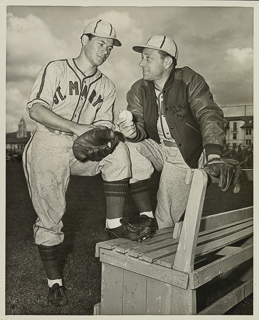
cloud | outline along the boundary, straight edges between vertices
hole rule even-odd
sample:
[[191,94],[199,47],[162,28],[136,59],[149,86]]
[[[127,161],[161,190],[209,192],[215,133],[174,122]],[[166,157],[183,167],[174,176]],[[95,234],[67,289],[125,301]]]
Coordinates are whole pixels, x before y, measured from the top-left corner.
[[68,54],[71,50],[69,45],[63,40],[58,39],[54,37],[48,25],[39,18],[31,14],[24,18],[15,17],[10,11],[7,15],[7,63],[17,65],[29,65],[33,64],[38,65],[53,59],[60,58],[64,53]]
[[229,60],[234,59],[234,61],[243,64],[247,63],[251,63],[251,62],[253,58],[253,49],[249,47],[245,48],[231,48],[226,50],[227,55],[226,59]]
[[17,131],[19,122],[22,117],[25,119],[27,126],[27,130],[32,130],[35,126],[35,122],[31,120],[30,119],[26,111],[26,107],[27,99],[25,95],[17,88],[8,87],[6,91],[6,97],[7,103],[6,107],[8,111],[6,117],[6,131],[9,132],[13,132]]
[[[34,81],[39,70],[49,61],[62,58],[73,57],[80,52],[80,36],[85,26],[93,19],[103,19],[112,23],[116,30],[118,39],[122,42],[122,47],[114,47],[110,57],[99,69],[116,84],[117,94],[115,110],[123,109],[126,105],[126,94],[133,82],[141,77],[141,70],[139,66],[140,56],[132,50],[132,45],[144,43],[152,34],[166,34],[174,37],[179,48],[179,55],[178,68],[187,65],[204,76],[210,87],[216,101],[221,105],[228,104],[253,103],[253,21],[252,8],[174,7],[123,7],[61,7],[56,11],[46,7],[42,9],[33,7],[14,8],[10,7],[7,16],[7,88],[8,92],[7,103],[7,122],[14,121],[10,126],[16,128],[21,117],[25,112],[25,106]],[[59,12],[60,19],[55,21]],[[18,118],[14,122],[15,113]]]

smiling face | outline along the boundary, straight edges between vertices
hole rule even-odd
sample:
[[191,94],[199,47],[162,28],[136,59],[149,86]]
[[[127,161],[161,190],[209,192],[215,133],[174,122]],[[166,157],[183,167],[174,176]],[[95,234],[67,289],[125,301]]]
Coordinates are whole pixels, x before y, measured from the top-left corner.
[[92,37],[91,40],[86,36],[86,38],[83,45],[83,49],[85,56],[88,60],[93,66],[99,66],[103,64],[104,62],[109,56],[113,47],[113,40],[108,38],[96,37]]
[[145,47],[141,55],[140,67],[142,68],[143,75],[143,79],[153,81],[159,80],[163,78],[164,78],[167,69],[166,68],[165,60],[162,57],[157,50],[146,48]]

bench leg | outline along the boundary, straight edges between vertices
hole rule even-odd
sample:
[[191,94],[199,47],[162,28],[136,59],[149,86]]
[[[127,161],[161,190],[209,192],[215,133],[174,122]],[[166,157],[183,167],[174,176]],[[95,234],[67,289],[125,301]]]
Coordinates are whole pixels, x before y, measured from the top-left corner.
[[173,315],[193,315],[197,313],[196,292],[196,290],[186,289],[187,290],[173,286],[172,288],[171,313]]

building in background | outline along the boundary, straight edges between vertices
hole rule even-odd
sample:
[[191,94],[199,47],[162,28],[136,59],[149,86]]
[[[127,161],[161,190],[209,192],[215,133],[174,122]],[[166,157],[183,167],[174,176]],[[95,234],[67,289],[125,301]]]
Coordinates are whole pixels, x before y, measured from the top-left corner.
[[250,115],[247,115],[247,107],[245,106],[243,115],[238,115],[238,111],[239,111],[239,113],[241,108],[230,108],[232,112],[225,117],[227,121],[226,132],[226,142],[230,147],[234,147],[241,146],[242,148],[247,147],[252,147],[253,145],[254,134],[253,117],[253,116],[250,109]]
[[17,132],[9,133],[6,134],[6,152],[7,158],[21,156],[23,152],[24,148],[30,137],[30,133],[31,132],[27,131],[25,120],[22,118],[19,123]]
[[240,145],[243,147],[248,146],[252,146],[253,144],[253,116],[248,116],[244,117],[240,116],[238,117],[226,117],[227,122],[226,133],[226,143],[233,147]]

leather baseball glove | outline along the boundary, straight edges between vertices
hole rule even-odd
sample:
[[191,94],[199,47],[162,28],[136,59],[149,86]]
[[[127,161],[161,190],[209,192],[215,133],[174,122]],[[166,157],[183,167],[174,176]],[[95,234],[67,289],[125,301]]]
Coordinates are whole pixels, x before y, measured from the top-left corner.
[[234,188],[232,189],[234,193],[239,193],[241,189],[241,177],[242,175],[241,168],[240,164],[238,160],[230,159],[225,159],[215,158],[217,159],[212,159],[206,163],[204,169],[210,176],[215,177],[219,179],[218,185],[221,189],[224,192],[228,191],[230,187]]
[[111,154],[119,142],[119,138],[113,130],[105,127],[98,127],[91,129],[80,136],[78,136],[74,142],[72,147],[75,158],[80,161],[84,162],[89,160],[92,161],[99,161],[108,155]]

